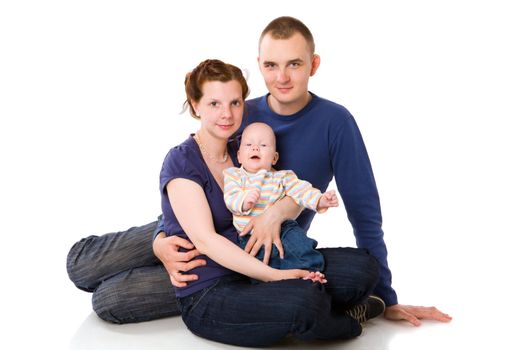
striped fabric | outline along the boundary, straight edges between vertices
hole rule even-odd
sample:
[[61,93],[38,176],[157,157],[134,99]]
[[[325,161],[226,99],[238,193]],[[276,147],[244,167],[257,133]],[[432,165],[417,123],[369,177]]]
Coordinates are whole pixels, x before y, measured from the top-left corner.
[[[294,172],[290,170],[272,171],[261,170],[255,174],[248,173],[242,168],[232,167],[224,170],[224,199],[227,207],[233,214],[233,224],[240,233],[252,217],[258,216],[284,196],[289,196],[299,205],[315,211],[319,200],[322,194],[319,190],[313,187],[309,182],[298,179]],[[259,200],[253,208],[247,211],[242,212],[242,207],[246,194],[251,190],[256,188],[260,189],[261,193]]]

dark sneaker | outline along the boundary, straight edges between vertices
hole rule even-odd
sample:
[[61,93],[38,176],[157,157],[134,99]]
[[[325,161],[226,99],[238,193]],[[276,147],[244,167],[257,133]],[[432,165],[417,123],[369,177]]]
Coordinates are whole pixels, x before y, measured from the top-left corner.
[[363,323],[382,314],[385,310],[386,306],[383,300],[377,296],[371,295],[363,304],[359,304],[354,306],[350,308],[347,312],[352,318],[356,319],[359,323]]

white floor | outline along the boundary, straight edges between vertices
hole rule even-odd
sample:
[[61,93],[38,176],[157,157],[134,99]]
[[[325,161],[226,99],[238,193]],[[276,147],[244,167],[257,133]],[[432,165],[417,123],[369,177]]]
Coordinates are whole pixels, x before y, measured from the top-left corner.
[[[482,225],[473,225],[478,237],[474,246],[467,244],[471,237],[461,237],[461,229],[434,235],[429,227],[426,239],[418,237],[422,232],[399,235],[397,243],[391,245],[391,263],[394,273],[394,283],[402,303],[434,305],[454,316],[453,321],[447,324],[429,321],[417,328],[403,322],[393,322],[378,318],[366,324],[363,334],[357,339],[345,342],[304,344],[292,343],[281,344],[273,349],[315,349],[321,347],[328,349],[388,349],[392,350],[486,348],[524,349],[525,343],[522,337],[523,316],[525,309],[522,300],[525,291],[521,273],[522,259],[517,253],[522,249],[517,245],[497,248],[497,244],[483,238],[487,232],[478,229]],[[39,249],[30,249],[33,260],[23,264],[27,279],[5,277],[5,281],[17,281],[18,284],[4,283],[2,300],[5,319],[9,321],[8,331],[1,343],[16,344],[15,348],[25,349],[37,347],[61,349],[174,349],[226,349],[235,347],[215,343],[196,337],[188,331],[179,317],[131,325],[113,325],[102,321],[90,310],[90,294],[78,290],[69,283],[63,265],[68,246],[63,245],[64,250],[50,256]],[[25,239],[39,246],[40,240]],[[326,223],[316,222],[315,229]]]
[[[422,287],[417,282],[419,277],[414,277],[413,288],[425,295],[410,300],[409,295],[413,294],[400,289],[400,294],[407,294],[401,299],[407,301],[418,300],[427,304],[435,301],[437,305],[454,316],[454,320],[448,324],[429,321],[417,328],[403,322],[393,322],[380,318],[367,323],[361,336],[351,341],[328,343],[286,343],[272,348],[277,349],[357,349],[398,350],[415,349],[441,349],[492,348],[523,349],[525,342],[521,335],[524,308],[522,302],[523,288],[506,293],[496,286],[490,287],[489,275],[480,285],[480,289],[475,293],[476,284],[461,283],[462,278],[437,281],[433,287],[428,284],[430,279],[422,277],[420,282],[428,285]],[[120,326],[103,322],[93,313],[77,304],[76,310],[84,310],[75,317],[75,327],[68,327],[72,332],[66,337],[59,336],[60,342],[68,338],[70,350],[89,349],[171,349],[175,348],[198,349],[227,349],[236,347],[215,343],[196,337],[188,331],[179,317],[171,318],[146,323]],[[440,269],[454,270],[454,265],[464,265],[455,259],[455,264],[439,264]],[[423,259],[419,264],[431,270],[437,266]],[[59,327],[67,322],[54,322],[51,328]],[[451,290],[456,285],[456,292]],[[455,278],[462,274],[454,274]]]
[[[73,337],[70,344],[70,350],[91,349],[143,349],[147,348],[164,349],[171,349],[184,347],[190,349],[233,349],[237,347],[211,342],[197,337],[187,331],[180,318],[165,319],[140,325],[117,326],[109,325],[98,319],[96,315],[90,314],[84,321]],[[454,329],[436,324],[428,324],[422,329],[416,330],[404,324],[391,323],[382,319],[369,322],[360,338],[352,341],[325,343],[300,343],[288,342],[278,346],[272,347],[272,349],[316,349],[320,348],[336,350],[341,349],[414,349],[420,346],[430,349],[442,349],[446,346],[458,346],[458,341],[452,341]],[[437,337],[438,339],[427,345],[428,337]],[[471,345],[471,342],[465,342],[464,345]]]
[[[321,346],[328,349],[462,349],[491,348],[524,349],[524,225],[525,76],[524,11],[519,1],[345,1],[345,10],[336,10],[341,1],[319,6],[318,2],[267,0],[252,15],[244,1],[229,1],[227,6],[214,1],[180,2],[101,1],[0,1],[0,226],[2,234],[0,253],[0,289],[1,349],[221,349],[230,347],[193,337],[178,318],[125,326],[105,324],[91,312],[90,295],[76,289],[68,280],[65,269],[65,257],[72,243],[85,236],[118,230],[152,221],[159,212],[158,173],[165,153],[199,126],[187,114],[178,115],[184,96],[182,81],[185,73],[206,57],[216,57],[248,69],[251,98],[266,93],[256,63],[257,39],[262,28],[275,16],[290,15],[300,18],[312,29],[323,64],[309,83],[312,92],[345,105],[355,116],[368,148],[381,197],[385,233],[394,285],[401,303],[437,306],[454,317],[450,324],[426,322],[419,328],[378,319],[370,322],[357,340]],[[343,207],[316,217],[310,233],[323,246],[351,246],[355,244]],[[275,349],[319,348],[320,344],[285,344]]]

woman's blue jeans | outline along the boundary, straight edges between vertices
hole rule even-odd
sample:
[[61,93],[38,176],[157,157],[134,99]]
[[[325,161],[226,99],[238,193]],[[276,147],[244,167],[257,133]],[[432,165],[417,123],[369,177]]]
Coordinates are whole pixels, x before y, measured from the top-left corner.
[[222,278],[210,287],[180,300],[182,308],[183,321],[194,334],[215,341],[241,346],[257,347],[273,345],[288,337],[303,341],[318,340],[337,340],[350,339],[359,335],[362,329],[359,323],[344,312],[353,305],[362,303],[371,292],[377,282],[379,270],[375,259],[364,250],[352,248],[327,248],[318,250],[324,254],[326,264],[325,273],[328,283],[324,285],[298,279],[254,284],[246,277],[237,275]]
[[[361,326],[353,319],[347,316],[344,311],[353,305],[362,303],[373,290],[378,280],[379,270],[376,260],[364,250],[353,248],[319,248],[325,259],[325,273],[328,283],[324,285],[301,280],[290,280],[268,283],[252,284],[248,278],[237,275],[225,277],[212,286],[181,300],[183,320],[193,333],[215,341],[245,346],[264,346],[273,344],[289,336],[302,340],[348,339],[361,334]],[[133,228],[126,231],[85,238],[73,245],[67,257],[67,273],[77,287],[93,293],[93,309],[103,320],[116,323],[140,322],[181,314],[181,309],[165,269],[153,255],[151,241],[156,222]]]

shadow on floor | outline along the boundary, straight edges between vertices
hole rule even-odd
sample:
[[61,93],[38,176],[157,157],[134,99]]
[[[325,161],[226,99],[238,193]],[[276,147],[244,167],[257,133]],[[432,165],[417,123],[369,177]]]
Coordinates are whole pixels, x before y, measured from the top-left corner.
[[[70,345],[70,350],[93,349],[106,349],[110,350],[119,349],[128,350],[149,348],[158,350],[167,349],[173,350],[175,345],[179,348],[204,350],[209,349],[239,349],[239,347],[212,342],[193,335],[185,326],[180,317],[175,317],[135,324],[117,325],[107,323],[98,318],[95,313],[91,313],[80,326],[71,340]],[[274,349],[317,349],[321,347],[328,350],[351,349],[359,349],[382,350],[389,349],[392,339],[400,332],[405,332],[412,328],[406,324],[389,322],[383,319],[371,320],[365,325],[362,335],[354,340],[337,342],[323,342],[301,343],[290,340],[271,348]]]

